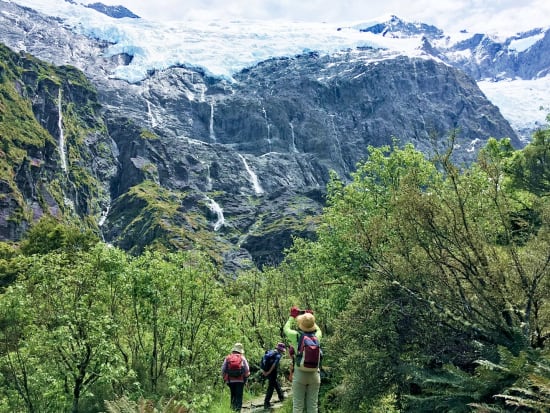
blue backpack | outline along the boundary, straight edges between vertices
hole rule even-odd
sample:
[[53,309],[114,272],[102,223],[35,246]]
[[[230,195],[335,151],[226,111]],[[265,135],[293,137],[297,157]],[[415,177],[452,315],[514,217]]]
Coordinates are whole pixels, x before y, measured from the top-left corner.
[[260,363],[260,367],[263,371],[267,371],[270,369],[274,362],[276,358],[277,351],[275,350],[267,350],[263,356]]

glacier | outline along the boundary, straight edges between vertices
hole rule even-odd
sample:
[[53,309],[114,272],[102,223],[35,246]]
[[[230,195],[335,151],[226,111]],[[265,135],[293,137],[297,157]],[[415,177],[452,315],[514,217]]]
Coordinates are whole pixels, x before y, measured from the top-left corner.
[[[176,65],[200,68],[208,75],[233,81],[233,75],[241,70],[273,57],[291,56],[312,52],[327,54],[360,48],[370,48],[382,51],[382,58],[401,54],[412,56],[424,56],[421,48],[422,40],[420,36],[408,36],[393,37],[361,31],[362,28],[386,21],[391,17],[387,15],[368,21],[348,22],[344,24],[270,20],[255,21],[249,20],[192,20],[163,22],[131,18],[114,19],[76,1],[44,0],[11,0],[11,2],[33,9],[47,15],[61,18],[64,24],[76,32],[109,44],[104,57],[125,53],[134,57],[129,64],[118,66],[109,76],[135,84],[146,78],[151,71],[160,70]],[[501,111],[516,131],[531,130],[546,124],[546,116],[550,111],[550,75],[533,80],[507,79],[499,81],[484,80],[477,82],[483,92]],[[540,38],[540,34],[534,36],[512,40],[510,46],[519,52],[532,46]],[[441,40],[449,45],[467,38],[471,33],[450,33]]]
[[119,66],[111,76],[133,83],[143,80],[150,71],[163,69],[180,64],[203,69],[207,75],[232,80],[232,74],[272,57],[291,56],[315,51],[321,54],[328,54],[348,49],[369,48],[396,51],[410,55],[420,55],[421,38],[393,38],[360,31],[361,27],[387,20],[389,16],[383,16],[371,22],[349,23],[345,26],[332,23],[318,23],[290,21],[253,21],[249,20],[213,21],[201,21],[193,20],[165,22],[129,18],[115,19],[75,2],[68,2],[56,0],[11,0],[17,4],[31,8],[44,14],[61,18],[65,24],[78,33],[111,44],[106,50],[106,57],[126,53],[134,57],[128,66]]

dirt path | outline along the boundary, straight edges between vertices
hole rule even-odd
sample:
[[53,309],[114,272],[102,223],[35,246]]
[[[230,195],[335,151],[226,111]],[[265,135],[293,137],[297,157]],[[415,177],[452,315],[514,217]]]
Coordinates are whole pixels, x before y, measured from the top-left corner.
[[[269,410],[264,409],[264,395],[263,395],[243,404],[241,412],[243,413],[260,412],[275,412],[282,408],[283,403],[278,401],[277,395],[275,393],[271,400],[272,406]],[[291,397],[291,388],[282,386],[282,389],[287,399]]]

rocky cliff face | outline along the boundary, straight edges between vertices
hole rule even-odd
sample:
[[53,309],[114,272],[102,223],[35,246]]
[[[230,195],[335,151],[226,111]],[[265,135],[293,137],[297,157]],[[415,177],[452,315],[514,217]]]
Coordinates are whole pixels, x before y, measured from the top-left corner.
[[[461,71],[427,56],[415,59],[372,50],[352,50],[328,56],[312,54],[269,60],[235,75],[235,83],[213,78],[193,68],[175,67],[153,73],[142,82],[131,84],[107,77],[108,69],[132,59],[124,54],[106,60],[101,57],[102,44],[76,35],[58,22],[2,1],[0,40],[15,50],[23,48],[41,58],[58,65],[69,62],[82,69],[95,88],[81,88],[64,79],[62,115],[80,125],[66,144],[69,155],[65,165],[56,144],[59,131],[55,92],[38,94],[38,103],[34,93],[21,96],[33,104],[34,117],[48,130],[49,150],[42,162],[59,176],[59,183],[67,203],[76,205],[66,214],[89,219],[107,241],[137,253],[147,245],[161,244],[171,248],[204,248],[230,272],[250,265],[277,264],[294,236],[314,237],[316,216],[322,211],[326,185],[333,170],[344,180],[365,157],[369,145],[413,142],[417,148],[428,153],[446,146],[448,134],[457,129],[456,160],[472,162],[476,152],[489,137],[508,137],[519,147],[517,136],[495,107],[483,95],[472,78]],[[29,190],[22,205],[30,206],[37,181],[20,183]],[[4,239],[18,239],[25,228],[15,230],[0,226]],[[93,185],[82,184],[82,170],[93,179]]]
[[18,240],[31,223],[45,214],[56,216],[61,219],[65,217],[80,217],[86,219],[100,212],[100,204],[109,198],[108,188],[116,170],[114,164],[115,160],[110,149],[111,139],[106,133],[95,90],[81,72],[71,67],[55,67],[23,53],[18,55],[0,44],[0,138],[1,142],[0,157],[0,241]]

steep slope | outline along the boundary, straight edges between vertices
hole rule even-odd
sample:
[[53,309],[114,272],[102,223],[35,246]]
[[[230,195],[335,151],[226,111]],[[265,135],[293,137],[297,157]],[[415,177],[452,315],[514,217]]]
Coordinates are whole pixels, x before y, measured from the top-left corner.
[[[368,145],[391,144],[393,137],[402,142],[411,142],[428,153],[445,146],[449,132],[457,129],[456,153],[459,161],[470,162],[488,137],[511,137],[514,144],[520,145],[514,133],[495,107],[486,100],[472,80],[459,71],[431,60],[402,57],[368,64],[362,60],[367,50],[323,57],[312,54],[286,59],[273,59],[235,75],[237,82],[232,84],[209,78],[187,68],[175,68],[155,73],[143,83],[121,85],[120,90],[104,89],[102,100],[111,108],[106,114],[110,131],[120,150],[120,174],[111,194],[115,200],[148,177],[163,187],[188,194],[181,207],[188,212],[199,211],[208,216],[209,199],[214,200],[223,210],[225,222],[216,232],[233,244],[243,248],[257,265],[278,262],[281,249],[290,245],[292,235],[313,235],[313,227],[304,224],[303,219],[320,212],[330,169],[334,170],[345,180],[358,162],[365,159]],[[109,232],[106,238],[118,243],[126,236],[123,216],[115,211],[124,210],[123,203],[116,202],[105,224],[119,230]],[[152,131],[152,139],[136,139],[143,130]],[[132,120],[133,130],[121,120],[120,115]],[[212,212],[209,219],[213,229],[218,218]],[[132,245],[140,245],[136,237],[132,237]]]
[[[123,95],[127,104],[117,106],[128,116],[166,137],[184,135],[206,142],[226,145],[238,151],[260,156],[267,153],[312,154],[329,169],[334,169],[344,178],[364,156],[367,145],[388,144],[394,136],[402,142],[413,142],[421,149],[430,152],[433,138],[441,144],[452,130],[459,129],[457,154],[462,160],[471,161],[475,156],[474,140],[480,145],[490,136],[511,138],[514,145],[521,145],[514,132],[503,119],[496,107],[486,100],[475,83],[461,72],[432,60],[402,57],[371,62],[373,52],[358,51],[322,57],[313,54],[267,61],[236,75],[237,83],[214,82],[184,68],[174,68],[154,75],[140,85],[128,87]],[[112,101],[109,96],[104,96],[106,102]]]
[[1,189],[0,206],[0,240],[18,240],[31,223],[45,214],[68,219],[79,217],[86,219],[91,227],[96,226],[93,218],[99,216],[100,205],[108,199],[108,183],[115,171],[114,160],[109,149],[110,143],[102,119],[97,113],[99,108],[94,88],[80,72],[71,67],[55,67],[24,54],[17,54],[0,44],[0,185]]

